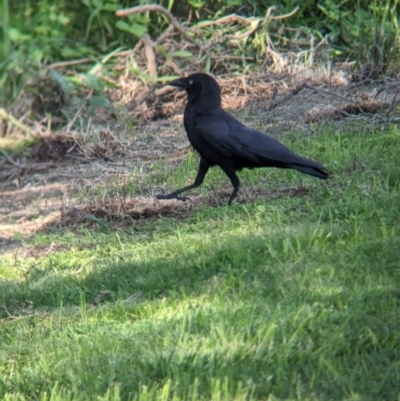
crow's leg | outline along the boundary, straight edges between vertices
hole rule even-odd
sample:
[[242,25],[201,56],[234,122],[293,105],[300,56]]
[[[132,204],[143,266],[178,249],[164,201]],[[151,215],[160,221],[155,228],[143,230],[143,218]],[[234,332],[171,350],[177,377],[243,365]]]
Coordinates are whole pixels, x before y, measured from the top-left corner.
[[227,168],[221,167],[230,180],[234,189],[228,201],[228,205],[232,205],[231,204],[233,200],[237,195],[238,192],[240,188],[240,181],[235,171],[231,169]]
[[191,189],[199,187],[202,184],[207,173],[209,168],[209,166],[205,160],[201,158],[197,175],[195,180],[194,183],[181,189],[175,191],[166,195],[155,195],[156,199],[173,199],[186,200],[186,198],[184,197],[179,197],[178,195],[182,193]]

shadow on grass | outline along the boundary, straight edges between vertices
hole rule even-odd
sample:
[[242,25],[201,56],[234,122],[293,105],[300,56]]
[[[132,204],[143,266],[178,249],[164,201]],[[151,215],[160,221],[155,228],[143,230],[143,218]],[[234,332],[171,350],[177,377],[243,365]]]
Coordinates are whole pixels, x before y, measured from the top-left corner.
[[[400,348],[399,321],[400,292],[397,287],[399,237],[381,238],[363,245],[347,244],[340,231],[329,236],[323,228],[319,233],[288,231],[266,232],[258,234],[232,234],[212,244],[206,237],[184,241],[176,240],[159,247],[160,255],[142,253],[142,259],[134,254],[116,252],[108,258],[91,260],[90,267],[81,263],[81,255],[69,255],[67,260],[49,258],[47,269],[31,272],[26,281],[16,284],[0,283],[2,302],[10,309],[33,302],[35,308],[62,308],[72,307],[66,329],[55,323],[54,332],[46,334],[42,339],[47,364],[57,361],[59,367],[46,372],[37,361],[37,378],[20,377],[19,387],[25,394],[48,389],[47,385],[56,381],[87,394],[89,399],[119,383],[122,400],[128,400],[143,390],[143,385],[161,390],[170,379],[173,393],[183,398],[193,396],[193,383],[197,382],[199,394],[211,400],[213,384],[226,382],[229,394],[236,394],[239,385],[253,400],[273,395],[287,399],[301,393],[307,398],[324,399],[347,399],[354,394],[364,400],[394,400],[398,395]],[[91,303],[102,289],[112,291],[113,302],[87,310],[82,303],[82,297]],[[125,302],[131,295],[141,293],[141,297],[134,303]],[[53,343],[52,353],[46,347]]]

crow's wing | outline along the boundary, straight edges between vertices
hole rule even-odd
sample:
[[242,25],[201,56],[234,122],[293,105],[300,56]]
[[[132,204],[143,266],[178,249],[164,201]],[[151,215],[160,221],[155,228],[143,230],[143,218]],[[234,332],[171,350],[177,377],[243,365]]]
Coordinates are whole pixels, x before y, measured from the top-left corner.
[[[248,160],[254,163],[262,163],[266,161],[276,162],[286,164],[303,164],[310,165],[311,161],[300,156],[293,152],[280,142],[269,136],[245,126],[227,113],[222,116],[213,116],[206,119],[204,118],[195,125],[196,135],[209,146],[216,149],[222,154],[228,157],[236,157]],[[321,165],[318,163],[314,162],[317,167]]]
[[231,135],[229,127],[227,123],[221,120],[215,118],[205,120],[195,126],[196,136],[209,147],[213,148],[223,155],[229,157],[235,157],[233,156],[247,158],[257,163],[258,158],[257,155],[249,151],[248,147],[244,147],[240,140],[237,139],[236,136]]

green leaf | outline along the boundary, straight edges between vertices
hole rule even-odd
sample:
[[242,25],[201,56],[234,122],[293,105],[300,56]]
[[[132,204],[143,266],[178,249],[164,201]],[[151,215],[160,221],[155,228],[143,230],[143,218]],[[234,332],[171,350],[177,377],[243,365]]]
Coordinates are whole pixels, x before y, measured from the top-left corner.
[[177,75],[173,75],[169,76],[165,76],[159,77],[157,79],[158,82],[165,82],[173,80],[179,78],[179,76]]
[[205,4],[205,2],[203,1],[199,1],[192,0],[188,1],[190,5],[191,5],[196,8],[200,8],[204,6]]
[[96,9],[101,10],[103,7],[103,2],[100,0],[92,0],[92,3]]
[[98,77],[98,76],[97,76],[89,73],[85,74],[85,84],[89,87],[94,89],[99,92],[103,91],[104,87],[104,84],[102,78]]
[[130,31],[135,35],[140,38],[141,37],[147,32],[147,28],[144,26],[136,23],[132,23],[130,27]]
[[60,53],[63,57],[64,58],[69,59],[67,58],[81,57],[83,53],[82,50],[82,48],[72,48],[66,45],[64,46],[62,46]]
[[109,224],[105,219],[98,219],[98,224],[103,227],[108,227],[108,223]]
[[143,73],[139,68],[131,67],[130,70],[133,73],[140,79],[144,82],[148,82],[153,80],[153,77],[148,73]]
[[83,217],[85,217],[85,219],[95,222],[98,222],[98,218],[91,214],[87,214]]
[[120,5],[118,4],[107,3],[103,6],[103,10],[108,11],[110,11],[114,12],[118,10],[119,8],[120,10]]
[[168,51],[162,46],[160,45],[156,45],[155,47],[157,51],[167,58],[169,57]]
[[44,58],[46,49],[43,50],[43,48],[36,48],[28,55],[28,59],[32,62],[36,62],[35,63],[39,62]]
[[70,95],[74,93],[74,88],[72,84],[60,73],[56,70],[50,70],[50,75],[61,87],[64,93],[68,95]]
[[118,22],[117,20],[116,26],[118,29],[128,32],[130,32],[130,28],[129,24],[124,21],[119,20]]
[[26,36],[27,35],[23,35],[18,29],[14,28],[9,28],[8,33],[9,38],[11,41],[16,43],[21,42],[24,40],[24,36]]
[[191,57],[193,54],[191,52],[187,51],[176,51],[172,53],[172,56],[175,57],[179,57],[184,58]]
[[135,23],[133,23],[129,24],[123,21],[119,21],[115,24],[117,28],[124,31],[129,32],[140,38],[141,37],[147,32],[147,28],[145,26]]
[[65,26],[69,24],[70,20],[70,18],[63,13],[58,16],[58,22],[63,25]]
[[174,0],[169,0],[168,3],[168,8],[167,6],[168,11],[171,11],[174,4]]
[[89,104],[90,106],[99,107],[108,107],[110,104],[109,100],[104,96],[99,96],[93,95],[89,100]]
[[211,69],[211,60],[210,56],[207,56],[206,58],[206,62],[205,69],[206,73],[210,73]]
[[106,87],[110,88],[114,88],[114,89],[118,88],[118,85],[117,85],[113,82],[103,78],[103,83]]

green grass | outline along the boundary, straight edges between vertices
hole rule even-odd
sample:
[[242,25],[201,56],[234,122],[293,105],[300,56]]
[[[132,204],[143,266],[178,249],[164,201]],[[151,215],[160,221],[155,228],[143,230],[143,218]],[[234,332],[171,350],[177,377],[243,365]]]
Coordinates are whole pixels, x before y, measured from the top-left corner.
[[[321,129],[318,136],[306,137],[293,134],[280,138],[301,154],[323,161],[332,173],[332,178],[326,183],[291,171],[263,170],[242,172],[243,191],[255,184],[279,195],[272,200],[256,198],[251,203],[213,208],[204,206],[184,220],[163,217],[151,222],[132,222],[132,227],[123,231],[82,228],[81,233],[53,233],[37,235],[31,242],[38,244],[64,243],[70,247],[68,251],[50,254],[39,260],[26,259],[16,264],[5,256],[0,262],[0,346],[0,398],[6,400],[323,400],[400,400],[400,165],[400,132],[393,126],[387,131]],[[196,173],[197,158],[192,154],[173,174],[159,172],[160,182],[165,178],[167,189],[176,189]],[[229,186],[226,177],[214,168],[201,191],[205,193]],[[289,196],[284,190],[303,186],[309,190],[300,196]],[[100,291],[112,291],[98,306],[90,306]],[[7,312],[17,318],[9,319]]]
[[[7,152],[11,156],[15,157],[22,156],[26,156],[28,153],[30,148],[35,145],[38,141],[34,138],[30,139],[21,138],[15,139],[17,138],[10,138],[4,137],[0,139],[0,148]],[[4,157],[4,155],[0,153],[0,162]]]

